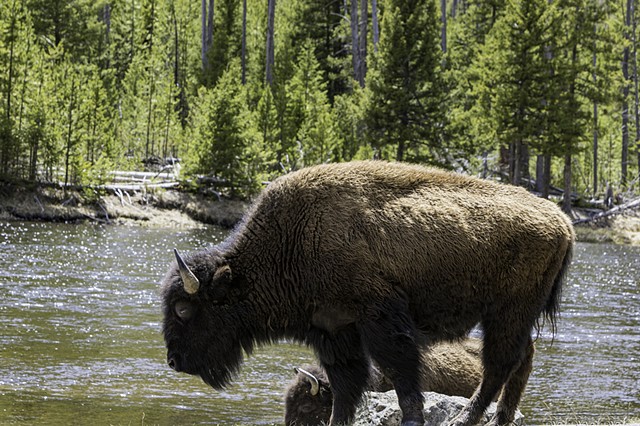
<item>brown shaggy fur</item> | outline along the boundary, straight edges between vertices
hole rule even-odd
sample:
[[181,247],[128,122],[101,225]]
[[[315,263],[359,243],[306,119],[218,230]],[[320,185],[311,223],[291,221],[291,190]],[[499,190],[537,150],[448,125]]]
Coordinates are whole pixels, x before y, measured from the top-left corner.
[[527,193],[524,189],[414,165],[373,161],[323,165],[297,171],[274,181],[259,197],[236,230],[224,242],[208,250],[186,256],[186,263],[201,284],[195,295],[186,293],[175,261],[163,283],[164,331],[169,363],[176,370],[198,375],[215,388],[224,387],[238,370],[245,352],[250,352],[256,344],[267,344],[284,337],[311,345],[327,374],[334,396],[331,425],[350,423],[369,378],[368,359],[372,359],[393,383],[403,414],[403,426],[423,424],[419,347],[439,341],[461,339],[478,323],[483,331],[483,378],[480,386],[453,425],[475,425],[492,399],[502,391],[492,424],[510,423],[531,371],[533,347],[531,334],[542,315],[554,326],[563,278],[570,260],[575,235],[571,223],[555,204]]
[[[422,365],[421,380],[421,390],[435,392],[447,395],[470,398],[482,379],[481,340],[470,338],[459,342],[445,342],[432,345],[421,352]],[[286,426],[319,425],[328,424],[330,420],[333,398],[330,384],[324,371],[319,366],[303,366],[303,369],[312,374],[318,380],[319,390],[316,395],[311,395],[311,383],[307,376],[299,372],[287,388],[285,392],[285,422]],[[393,389],[393,384],[380,371],[377,367],[372,366],[367,391],[385,392]]]

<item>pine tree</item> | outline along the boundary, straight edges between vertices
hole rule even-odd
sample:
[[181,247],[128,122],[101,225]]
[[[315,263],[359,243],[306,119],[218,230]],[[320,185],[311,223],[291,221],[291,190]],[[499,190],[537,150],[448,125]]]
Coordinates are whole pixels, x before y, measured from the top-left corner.
[[215,88],[208,90],[203,88],[200,92],[199,111],[195,134],[199,144],[199,163],[198,172],[205,174],[212,175],[227,182],[233,190],[246,182],[241,182],[243,168],[242,161],[246,144],[243,134],[243,123],[240,119],[243,115],[244,97],[240,76],[240,68],[238,63],[234,63],[221,77]]
[[108,62],[114,74],[114,90],[122,90],[121,85],[131,64],[136,56],[139,45],[137,39],[137,35],[140,31],[138,27],[141,17],[140,4],[138,0],[114,0],[111,5],[110,20],[110,33],[108,51],[109,58]]
[[445,73],[450,101],[450,131],[455,137],[458,148],[462,150],[471,162],[479,154],[484,154],[495,145],[492,126],[487,127],[486,122],[480,122],[474,119],[473,109],[478,107],[477,103],[482,101],[478,92],[477,87],[480,83],[481,74],[475,64],[479,61],[479,57],[487,35],[499,18],[504,14],[505,0],[471,0],[465,2],[461,12],[457,11],[449,22],[449,31],[448,50],[445,56]]
[[54,47],[64,42],[65,46],[65,54],[70,55],[73,62],[84,62],[88,60],[97,60],[100,55],[99,48],[104,30],[104,23],[99,21],[98,17],[106,1],[82,0],[27,0],[27,4],[33,15],[34,28],[37,35],[47,38]]
[[494,138],[498,147],[508,147],[509,157],[509,175],[511,183],[520,184],[522,176],[528,176],[528,148],[539,141],[543,118],[542,111],[545,106],[546,83],[550,77],[545,61],[545,51],[548,41],[548,27],[553,20],[547,0],[534,0],[530,1],[508,0],[505,11],[489,32],[482,50],[475,62],[475,71],[479,77],[479,84],[474,88],[477,101],[474,107],[474,119],[479,133],[487,133],[489,138]]
[[287,156],[294,160],[289,168],[294,168],[327,162],[339,158],[338,150],[339,144],[334,126],[334,118],[327,97],[326,86],[323,82],[319,63],[315,56],[312,42],[308,40],[304,46],[293,77],[288,83],[286,91],[289,97],[289,110],[294,112],[292,115],[296,146],[290,143],[288,145]]
[[284,165],[277,159],[281,152],[277,120],[278,115],[271,89],[268,85],[265,85],[255,109],[245,114],[244,119],[247,123],[244,133],[247,143],[244,153],[244,167],[245,175],[249,181],[248,188],[254,191],[261,189],[263,183],[287,171]]
[[208,52],[208,68],[204,77],[205,84],[211,87],[215,86],[218,80],[227,69],[232,59],[239,57],[241,45],[241,23],[239,19],[241,11],[239,0],[219,0],[215,2],[213,43]]
[[341,152],[339,157],[346,161],[354,159],[373,159],[373,150],[370,145],[363,136],[364,132],[365,118],[365,107],[368,90],[355,87],[352,93],[346,93],[335,97],[332,111],[335,118],[335,126],[338,138],[341,144]]
[[600,96],[591,79],[594,39],[595,35],[593,29],[601,15],[594,12],[593,7],[598,7],[587,0],[559,0],[556,5],[561,15],[558,37],[558,54],[554,56],[555,85],[550,91],[552,102],[549,109],[549,114],[551,125],[549,131],[549,141],[546,148],[560,153],[564,160],[563,169],[563,184],[564,190],[562,207],[568,214],[571,210],[571,198],[573,190],[573,162],[575,155],[585,149],[589,136],[588,132],[591,115],[592,100]]
[[410,4],[403,1],[390,1],[385,7],[381,22],[381,34],[378,54],[374,58],[371,74],[368,79],[372,96],[367,113],[368,136],[373,147],[383,153],[390,147],[395,147],[395,160],[437,161],[445,125],[443,83],[440,77],[441,53],[439,43],[439,33],[433,0],[420,0]]

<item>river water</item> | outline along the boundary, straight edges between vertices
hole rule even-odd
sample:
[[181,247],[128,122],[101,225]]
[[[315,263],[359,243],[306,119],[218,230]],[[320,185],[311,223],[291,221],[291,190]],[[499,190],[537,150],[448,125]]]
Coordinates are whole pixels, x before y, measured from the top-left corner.
[[[63,425],[282,424],[282,389],[293,376],[292,367],[313,361],[309,349],[286,343],[262,348],[246,361],[241,374],[231,387],[222,392],[211,390],[200,379],[173,372],[166,365],[160,326],[161,317],[158,284],[172,258],[173,247],[186,252],[210,246],[224,238],[226,232],[215,228],[192,230],[148,229],[136,227],[13,222],[0,224],[0,424],[39,425]],[[562,315],[554,342],[546,331],[539,337],[533,371],[521,408],[529,424],[580,422],[622,422],[640,418],[640,247],[578,244],[564,293]]]

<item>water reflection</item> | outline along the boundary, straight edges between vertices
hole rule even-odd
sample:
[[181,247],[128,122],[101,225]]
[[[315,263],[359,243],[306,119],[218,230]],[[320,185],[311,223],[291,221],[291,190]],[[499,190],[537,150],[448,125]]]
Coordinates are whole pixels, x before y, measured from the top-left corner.
[[[310,351],[295,345],[284,344],[260,349],[245,364],[241,375],[227,391],[219,392],[207,388],[199,379],[175,373],[165,366],[165,352],[160,331],[158,284],[172,258],[172,247],[187,252],[217,243],[225,234],[216,228],[192,231],[59,224],[15,223],[0,225],[0,415],[0,424],[163,424],[228,423],[269,424],[282,422],[282,388],[292,378],[291,368],[311,361]],[[620,420],[629,417],[640,417],[640,301],[639,294],[640,250],[628,247],[580,244],[577,249],[574,264],[565,291],[562,317],[553,347],[547,334],[540,337],[534,369],[522,407],[529,424],[595,419]]]
[[534,366],[523,409],[529,411],[531,417],[541,422],[552,419],[556,422],[608,422],[640,417],[640,250],[636,247],[606,245],[578,244],[569,279],[563,294],[562,316],[554,344],[542,343],[534,362]]

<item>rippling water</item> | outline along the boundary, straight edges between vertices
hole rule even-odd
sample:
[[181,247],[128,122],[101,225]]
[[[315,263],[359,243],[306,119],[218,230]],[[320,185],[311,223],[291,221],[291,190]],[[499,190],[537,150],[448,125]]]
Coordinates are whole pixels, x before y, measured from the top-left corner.
[[[282,422],[282,389],[292,376],[293,367],[313,360],[309,351],[296,345],[284,344],[262,348],[245,362],[241,375],[227,391],[219,392],[208,388],[197,378],[175,373],[165,366],[165,351],[160,330],[160,306],[157,287],[171,259],[173,246],[186,253],[219,242],[226,234],[216,228],[190,231],[109,226],[26,223],[0,223],[0,424],[183,424],[222,423],[269,424]],[[565,289],[562,320],[553,346],[545,333],[539,340],[534,370],[521,407],[529,424],[583,420],[619,421],[640,415],[640,249],[631,247],[581,244],[577,247],[572,270]]]

